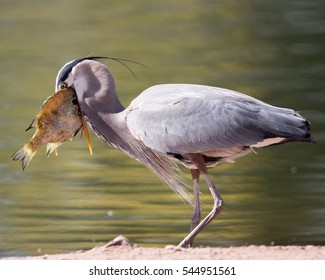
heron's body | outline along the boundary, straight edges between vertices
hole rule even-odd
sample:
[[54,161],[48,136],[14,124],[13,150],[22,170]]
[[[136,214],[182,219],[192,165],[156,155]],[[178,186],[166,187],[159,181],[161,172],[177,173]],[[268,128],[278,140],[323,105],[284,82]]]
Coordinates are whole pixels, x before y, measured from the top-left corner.
[[205,156],[208,166],[224,161],[231,161],[235,158],[246,154],[256,147],[262,147],[290,140],[305,140],[309,137],[306,128],[306,120],[292,110],[272,106],[246,95],[225,89],[201,85],[183,84],[165,84],[151,87],[137,97],[124,112],[128,128],[134,137],[151,149],[162,154],[172,156],[188,166],[189,162],[181,156],[190,153],[199,153]]
[[[107,143],[123,152],[129,156],[141,162],[154,172],[167,184],[183,196],[187,197],[187,192],[182,188],[174,162],[182,163],[191,170],[194,182],[194,203],[195,209],[192,221],[192,231],[179,245],[184,247],[190,245],[195,237],[223,208],[223,202],[207,171],[207,167],[212,167],[221,162],[229,162],[252,151],[252,149],[290,141],[313,141],[309,132],[310,126],[309,122],[293,110],[272,106],[249,96],[233,91],[215,87],[187,84],[172,84],[158,85],[147,89],[134,99],[128,107],[124,108],[118,99],[113,78],[107,67],[92,58],[71,61],[63,67],[57,77],[57,89],[63,81],[68,86],[73,86],[77,94],[81,111],[94,132]],[[215,201],[213,209],[201,222],[198,185],[200,173],[203,173]]]

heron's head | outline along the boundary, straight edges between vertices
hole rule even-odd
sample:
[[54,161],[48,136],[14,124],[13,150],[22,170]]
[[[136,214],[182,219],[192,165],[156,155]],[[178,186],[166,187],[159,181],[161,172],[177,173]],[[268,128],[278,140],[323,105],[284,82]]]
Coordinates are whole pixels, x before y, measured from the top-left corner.
[[111,100],[116,99],[115,86],[113,77],[106,66],[95,59],[99,59],[102,57],[88,57],[74,60],[67,63],[60,69],[56,78],[55,90],[58,91],[67,87],[73,88],[76,94],[81,113],[81,117],[83,125],[83,128],[90,152],[92,155],[92,149],[89,135],[86,122],[92,127],[95,126],[99,126],[99,114],[111,107]]
[[114,79],[111,73],[105,65],[98,61],[101,59],[110,59],[118,62],[125,66],[133,75],[135,77],[133,71],[124,63],[127,62],[134,63],[143,66],[144,65],[135,61],[120,58],[96,56],[97,57],[86,57],[73,60],[65,64],[59,71],[56,79],[56,83],[55,87],[56,91],[65,87],[72,87],[75,91],[78,98],[78,102],[81,110],[90,120],[90,116],[88,110],[95,110],[96,112],[111,113],[121,112],[124,108],[119,101],[116,92]]
[[106,66],[98,61],[96,60],[104,57],[87,57],[73,60],[65,64],[59,71],[56,79],[56,83],[55,87],[56,91],[64,87],[73,87],[77,95],[79,104],[82,111],[86,109],[86,104],[92,107],[96,104],[93,103],[97,101],[108,103],[112,100],[112,95],[116,97],[114,78]]
[[[86,134],[86,121],[98,136],[102,136],[107,128],[107,116],[111,113],[116,113],[122,111],[124,108],[119,101],[116,94],[114,78],[106,66],[97,60],[100,59],[104,59],[109,57],[87,57],[74,60],[67,63],[60,69],[56,78],[55,90],[57,91],[66,87],[71,87],[75,90],[82,117],[84,130]],[[88,144],[90,146],[89,137],[86,135]]]

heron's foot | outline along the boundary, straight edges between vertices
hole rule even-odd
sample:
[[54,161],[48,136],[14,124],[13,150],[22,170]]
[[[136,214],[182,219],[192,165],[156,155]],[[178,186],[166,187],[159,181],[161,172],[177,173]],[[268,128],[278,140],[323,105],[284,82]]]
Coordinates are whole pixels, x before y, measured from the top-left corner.
[[194,238],[192,238],[192,240],[187,239],[189,238],[184,238],[177,246],[177,247],[182,248],[192,248]]
[[220,212],[224,209],[224,202],[221,198],[217,198],[215,202],[212,210],[196,227],[181,241],[178,245],[178,247],[187,248],[193,247],[192,246],[195,237],[217,216],[221,213]]

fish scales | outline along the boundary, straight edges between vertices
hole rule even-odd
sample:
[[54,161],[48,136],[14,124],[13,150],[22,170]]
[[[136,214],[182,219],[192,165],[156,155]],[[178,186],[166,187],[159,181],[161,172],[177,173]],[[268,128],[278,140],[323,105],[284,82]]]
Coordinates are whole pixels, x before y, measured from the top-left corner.
[[72,138],[76,135],[83,125],[82,118],[78,104],[76,95],[73,89],[69,87],[60,90],[48,98],[43,104],[41,110],[31,124],[27,129],[28,130],[36,126],[36,131],[30,140],[19,150],[11,156],[15,160],[21,160],[23,169],[25,169],[40,147],[45,144],[48,144],[47,149],[47,155],[50,155],[54,151],[65,141]]

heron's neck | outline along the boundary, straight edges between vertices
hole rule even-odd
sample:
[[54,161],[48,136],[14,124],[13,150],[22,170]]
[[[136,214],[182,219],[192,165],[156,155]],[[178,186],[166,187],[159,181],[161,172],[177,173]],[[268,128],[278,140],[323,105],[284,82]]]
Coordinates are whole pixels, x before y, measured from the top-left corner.
[[109,100],[100,99],[92,100],[88,104],[84,104],[83,108],[83,113],[87,121],[94,133],[106,143],[118,149],[132,157],[138,159],[138,158],[131,147],[136,141],[132,136],[125,122],[125,109],[119,100],[116,95],[111,92]]
[[95,98],[91,98],[90,101],[93,104],[89,104],[90,107],[95,108],[96,108],[97,112],[108,115],[108,116],[114,114],[122,112],[125,108],[124,107],[120,101],[117,95],[115,88],[112,88],[105,91],[105,95],[104,93],[102,96],[100,91],[97,96]]

